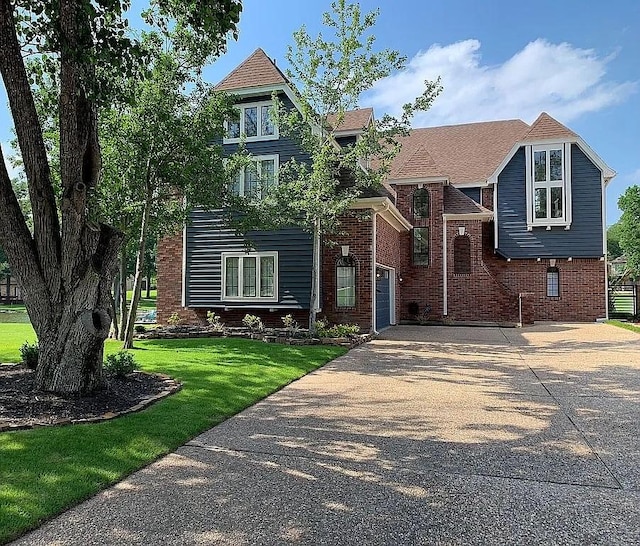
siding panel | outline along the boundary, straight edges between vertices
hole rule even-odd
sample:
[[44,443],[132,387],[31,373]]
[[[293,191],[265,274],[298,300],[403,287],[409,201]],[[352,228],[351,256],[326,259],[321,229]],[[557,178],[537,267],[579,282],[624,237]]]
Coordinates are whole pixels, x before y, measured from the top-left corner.
[[586,258],[600,258],[603,254],[601,180],[600,170],[591,162],[577,145],[572,145],[572,193],[573,219],[570,229],[566,230],[562,227],[554,227],[549,231],[544,227],[534,227],[532,231],[527,231],[526,218],[525,161],[524,147],[520,149],[498,177],[498,251],[505,256],[513,258],[561,258],[565,257]]
[[225,226],[224,221],[219,213],[194,210],[191,214],[191,222],[187,229],[187,247],[186,298],[187,306],[194,307],[224,306],[231,307],[277,307],[308,308],[310,299],[312,264],[312,240],[310,235],[297,228],[289,228],[276,231],[250,232],[246,237],[256,252],[278,251],[278,303],[261,303],[254,305],[249,302],[222,302],[222,273],[221,252],[241,252],[246,250],[244,238]]

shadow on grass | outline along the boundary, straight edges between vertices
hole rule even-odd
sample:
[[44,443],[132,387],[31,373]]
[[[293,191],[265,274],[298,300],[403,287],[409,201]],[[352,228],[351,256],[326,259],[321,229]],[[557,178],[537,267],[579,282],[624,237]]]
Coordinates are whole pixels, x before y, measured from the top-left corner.
[[[134,354],[143,370],[168,374],[184,383],[181,391],[141,412],[99,424],[70,426],[0,434],[0,542],[4,542],[33,527],[181,445],[199,433],[231,416],[344,352],[341,348],[319,346],[294,349],[252,341],[215,339],[211,340],[173,340],[159,344],[154,341],[137,342],[142,350]],[[120,350],[120,342],[107,342],[106,353]]]

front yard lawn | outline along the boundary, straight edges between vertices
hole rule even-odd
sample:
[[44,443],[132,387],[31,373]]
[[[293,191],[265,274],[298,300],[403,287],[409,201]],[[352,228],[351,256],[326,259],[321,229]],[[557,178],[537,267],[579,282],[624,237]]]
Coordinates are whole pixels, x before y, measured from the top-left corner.
[[618,320],[608,320],[607,323],[618,327],[632,331],[638,333],[640,333],[640,326],[627,322],[620,321]]
[[[138,341],[134,355],[142,370],[169,374],[183,383],[182,391],[141,412],[98,424],[69,426],[0,433],[0,544],[12,539],[165,454],[172,451],[196,435],[345,352],[344,348],[324,346],[288,346],[247,340],[218,338],[214,339],[163,340]],[[15,362],[19,360],[19,348],[26,338],[35,338],[29,324],[0,324],[0,362]],[[106,353],[118,352],[122,342],[108,341],[106,345]]]

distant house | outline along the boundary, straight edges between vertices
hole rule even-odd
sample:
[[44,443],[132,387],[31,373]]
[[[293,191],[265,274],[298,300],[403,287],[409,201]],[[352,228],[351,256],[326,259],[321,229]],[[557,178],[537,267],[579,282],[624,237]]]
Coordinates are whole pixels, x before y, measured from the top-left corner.
[[16,280],[12,277],[7,277],[0,281],[0,304],[9,304],[22,303],[23,299],[21,289]]
[[[344,234],[322,248],[320,281],[322,314],[332,322],[358,323],[364,330],[378,331],[392,324],[422,318],[447,321],[528,322],[535,320],[591,321],[606,316],[606,269],[605,188],[615,174],[581,138],[544,112],[531,126],[519,119],[415,129],[404,139],[384,187],[354,202],[353,208],[370,212],[362,218],[345,217],[341,226]],[[158,254],[158,310],[161,323],[176,312],[189,321],[203,321],[208,310],[215,310],[229,324],[239,321],[247,312],[260,315],[267,324],[279,324],[281,315],[292,313],[301,323],[308,318],[313,255],[311,237],[296,228],[246,233],[254,248],[247,252],[243,238],[225,227],[219,214],[195,210],[183,233],[162,240]],[[309,159],[294,140],[280,136],[268,116],[273,91],[291,108],[295,108],[295,94],[288,80],[260,48],[217,86],[238,96],[239,119],[229,125],[223,148],[231,154],[242,137],[256,164],[233,182],[240,194],[252,191],[256,173],[277,183],[278,167],[293,158],[301,162]],[[335,134],[338,145],[353,143],[373,119],[373,110],[366,108],[348,113]]]

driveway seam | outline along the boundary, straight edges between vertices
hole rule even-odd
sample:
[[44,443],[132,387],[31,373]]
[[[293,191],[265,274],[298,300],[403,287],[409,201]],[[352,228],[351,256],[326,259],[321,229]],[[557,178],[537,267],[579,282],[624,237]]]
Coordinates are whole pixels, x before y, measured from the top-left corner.
[[[556,480],[545,480],[516,476],[477,472],[456,472],[431,464],[425,466],[425,470],[420,470],[402,467],[395,469],[383,469],[395,473],[410,473],[416,475],[426,476],[431,473],[438,473],[451,476],[490,478],[516,481],[529,483],[558,485],[570,487],[580,487],[601,490],[625,490],[620,487],[615,486]],[[180,447],[217,453],[234,452],[241,454],[252,454],[304,460],[321,464],[331,463],[343,465],[349,465],[378,470],[381,468],[372,463],[353,461],[345,461],[335,458],[323,456],[311,456],[293,453],[281,453],[269,451],[206,445],[198,442],[193,443],[189,442]],[[637,488],[624,491],[640,492]]]

